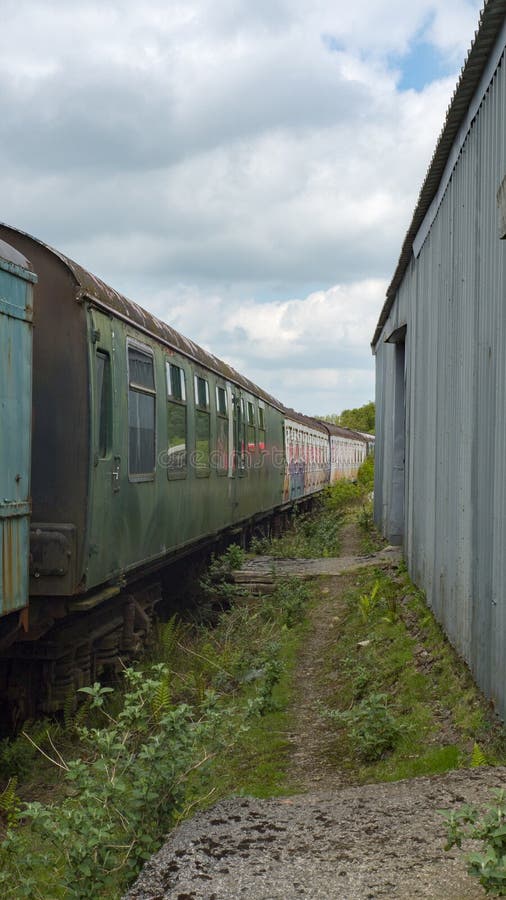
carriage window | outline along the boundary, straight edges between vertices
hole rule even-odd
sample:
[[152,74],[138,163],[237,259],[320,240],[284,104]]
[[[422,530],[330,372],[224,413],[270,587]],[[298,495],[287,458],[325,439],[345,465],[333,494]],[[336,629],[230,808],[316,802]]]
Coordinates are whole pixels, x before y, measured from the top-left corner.
[[210,433],[209,388],[207,380],[195,374],[194,379],[195,403],[195,469],[197,477],[208,477],[210,473]]
[[255,421],[254,406],[252,402],[248,401],[247,404],[247,448],[250,452],[255,450],[256,443],[255,426]]
[[264,452],[266,448],[265,416],[265,411],[264,407],[259,405],[258,412],[258,421],[259,425],[258,434],[258,447],[261,452]]
[[103,351],[97,351],[96,358],[96,405],[95,436],[98,458],[107,458],[111,447],[111,410],[112,406],[111,401],[111,380],[110,359],[109,354]]
[[227,396],[225,388],[218,386],[216,388],[216,406],[217,412],[216,427],[215,467],[218,474],[222,475],[226,475],[228,471],[229,439],[229,425],[227,413]]
[[134,346],[128,346],[129,393],[128,411],[129,419],[129,474],[142,480],[153,479],[155,466],[155,403],[154,364],[152,354],[144,351]]
[[166,363],[167,383],[167,390],[168,396],[177,401],[184,402],[186,401],[186,395],[185,372],[181,367],[171,363]]
[[223,387],[217,386],[216,389],[216,397],[217,413],[220,415],[227,415],[227,397],[225,389]]
[[206,409],[209,408],[209,388],[207,380],[199,376],[195,375],[195,401],[196,405]]
[[167,473],[170,480],[185,478],[187,474],[187,418],[185,372],[181,367],[171,363],[166,363],[168,402],[168,434],[167,457]]

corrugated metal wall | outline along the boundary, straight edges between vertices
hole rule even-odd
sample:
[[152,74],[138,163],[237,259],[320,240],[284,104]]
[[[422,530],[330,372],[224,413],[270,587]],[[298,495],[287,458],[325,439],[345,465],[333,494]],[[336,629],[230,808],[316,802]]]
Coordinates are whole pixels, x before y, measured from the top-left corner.
[[499,240],[496,194],[506,172],[506,66],[504,55],[469,133],[439,209],[417,260],[412,259],[377,347],[377,423],[375,515],[385,534],[392,535],[395,345],[384,342],[394,330],[406,323],[406,458],[404,546],[412,579],[427,592],[427,599],[457,649],[469,663],[482,690],[495,700],[502,715],[506,715],[506,241]]

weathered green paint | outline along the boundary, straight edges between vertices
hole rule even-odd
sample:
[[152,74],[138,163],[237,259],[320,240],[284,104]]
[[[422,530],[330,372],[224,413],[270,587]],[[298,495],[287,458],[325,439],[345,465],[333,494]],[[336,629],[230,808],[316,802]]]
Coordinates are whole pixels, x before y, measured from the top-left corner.
[[[92,378],[90,411],[92,450],[90,457],[90,496],[86,574],[86,589],[120,576],[150,561],[161,560],[185,546],[281,504],[283,499],[283,415],[265,403],[266,453],[261,453],[257,445],[254,451],[244,453],[246,465],[243,470],[236,464],[223,474],[211,463],[208,478],[198,474],[192,457],[196,448],[194,389],[194,375],[208,379],[210,396],[211,452],[217,447],[216,385],[224,387],[230,397],[253,402],[257,411],[256,397],[141,333],[134,327],[91,307],[88,312],[89,370]],[[129,339],[152,351],[154,360],[156,399],[156,466],[151,480],[135,481],[129,475],[128,446],[128,381],[127,348]],[[166,362],[173,362],[185,372],[187,399],[187,443],[189,462],[185,478],[169,478],[166,463],[168,436],[168,403],[166,377]],[[97,414],[98,392],[95,361],[97,352],[108,354],[111,361],[112,389],[112,428],[109,452],[103,459],[99,455],[99,431]],[[239,451],[245,440],[245,425],[233,420],[233,406],[229,403],[229,427],[233,437],[229,451]]]
[[32,283],[36,278],[27,269],[2,257],[0,247],[0,616],[22,608],[28,604],[28,579],[30,495],[31,399],[32,367]]
[[[285,470],[283,424],[287,416],[328,437],[327,427],[283,407],[277,400],[230,367],[124,297],[66,257],[14,229],[0,225],[0,236],[32,260],[38,279],[36,291],[36,327],[34,335],[34,448],[32,463],[31,598],[67,598],[88,604],[93,594],[121,586],[128,577],[138,578],[182,549],[211,538],[230,527],[269,514],[290,501],[290,476]],[[197,439],[193,379],[198,374],[209,382],[210,450],[215,451],[225,432],[216,405],[216,387],[223,388],[228,398],[228,450],[235,450],[237,464],[223,473],[211,464],[209,473],[190,464],[184,477],[168,477],[167,462],[169,411],[165,367],[170,360],[186,375],[188,455],[193,454],[204,438]],[[129,476],[128,341],[152,354],[156,395],[156,462],[151,477]],[[100,374],[97,370],[97,352],[110,359],[111,390],[110,403],[111,414],[105,447],[98,420]],[[252,442],[246,414],[249,402],[253,404],[256,418],[260,403],[265,411],[265,452],[260,451],[258,430]]]

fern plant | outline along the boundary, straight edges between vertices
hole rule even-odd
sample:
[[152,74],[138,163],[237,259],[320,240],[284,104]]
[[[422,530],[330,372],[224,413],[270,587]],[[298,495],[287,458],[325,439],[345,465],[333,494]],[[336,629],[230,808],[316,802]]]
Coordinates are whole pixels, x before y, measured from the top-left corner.
[[164,715],[168,713],[171,707],[171,699],[169,677],[168,673],[165,673],[160,679],[157,686],[155,688],[152,700],[152,708],[154,719],[159,724]]
[[477,742],[475,742],[473,748],[471,759],[471,767],[476,767],[487,766],[488,762],[484,752]]
[[361,595],[358,602],[360,615],[364,623],[368,622],[377,605],[380,598],[378,596],[380,585],[379,581],[376,581],[370,593]]
[[166,622],[158,622],[156,626],[156,641],[158,650],[157,657],[161,657],[166,662],[170,662],[173,658],[178,646],[182,639],[184,634],[185,628],[184,624],[178,618],[177,614],[173,614]]
[[17,776],[9,778],[7,785],[0,795],[0,813],[6,824],[8,829],[13,828],[16,823],[20,800],[16,793],[17,785]]

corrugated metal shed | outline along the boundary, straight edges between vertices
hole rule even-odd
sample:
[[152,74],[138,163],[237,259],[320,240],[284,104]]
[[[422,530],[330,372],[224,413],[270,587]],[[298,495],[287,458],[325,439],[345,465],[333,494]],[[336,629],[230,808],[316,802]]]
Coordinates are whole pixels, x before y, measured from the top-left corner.
[[387,290],[386,300],[380,315],[372,343],[373,349],[376,345],[395,299],[397,289],[400,285],[413,256],[413,244],[428,212],[435,198],[460,130],[468,115],[471,104],[475,94],[479,89],[482,78],[487,75],[489,62],[498,41],[501,45],[499,52],[504,48],[504,31],[506,12],[506,0],[489,0],[485,4],[480,17],[479,27],[476,33],[447,112],[445,122],[439,138],[413,214],[412,220],[404,241],[398,263],[392,280]]
[[[377,363],[377,411],[375,517],[387,536],[397,529],[397,511],[401,509],[401,535],[411,576],[422,588],[455,647],[469,663],[481,688],[506,714],[506,336],[506,242],[500,240],[497,193],[506,173],[506,1],[490,0],[483,9],[480,26],[453,99],[373,340]],[[404,478],[401,485],[394,479],[398,444],[403,443]],[[401,423],[396,401],[402,397],[406,423]],[[396,364],[403,357],[402,371]]]

